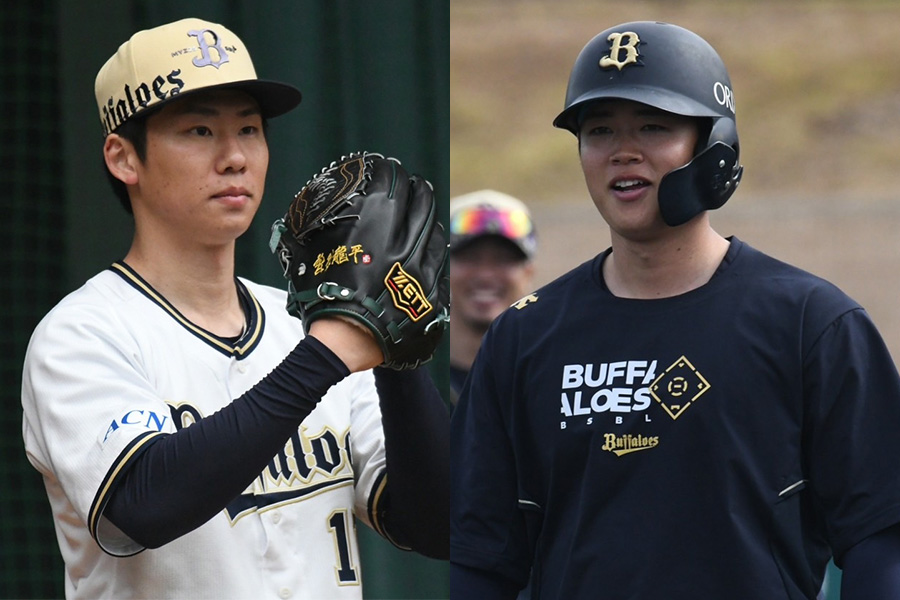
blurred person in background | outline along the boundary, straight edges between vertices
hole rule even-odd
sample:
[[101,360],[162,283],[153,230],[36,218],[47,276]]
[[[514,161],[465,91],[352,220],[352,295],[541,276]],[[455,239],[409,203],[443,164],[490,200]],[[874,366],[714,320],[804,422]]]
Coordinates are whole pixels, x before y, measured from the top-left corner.
[[537,246],[536,232],[529,209],[523,202],[507,194],[487,189],[455,197],[450,202],[450,273],[451,295],[450,366],[451,400],[454,406],[480,346],[482,338],[495,318],[509,306],[523,297],[530,289],[534,274],[534,257]]

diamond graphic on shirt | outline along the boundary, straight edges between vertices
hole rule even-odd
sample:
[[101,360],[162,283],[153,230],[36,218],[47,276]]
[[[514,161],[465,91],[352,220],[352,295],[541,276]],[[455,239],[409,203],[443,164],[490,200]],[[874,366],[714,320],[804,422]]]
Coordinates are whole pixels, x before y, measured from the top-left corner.
[[650,393],[674,421],[694,402],[710,388],[710,384],[685,356],[682,356],[664,371],[650,386]]

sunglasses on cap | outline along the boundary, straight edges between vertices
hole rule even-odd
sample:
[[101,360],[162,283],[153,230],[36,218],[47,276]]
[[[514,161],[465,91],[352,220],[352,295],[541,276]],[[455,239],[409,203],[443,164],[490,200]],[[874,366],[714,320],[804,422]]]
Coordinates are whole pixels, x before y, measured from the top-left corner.
[[519,210],[498,209],[491,207],[477,206],[460,210],[451,217],[450,228],[451,235],[458,236],[467,236],[489,234],[499,235],[512,240],[523,240],[533,233],[533,225],[530,217],[525,211]]

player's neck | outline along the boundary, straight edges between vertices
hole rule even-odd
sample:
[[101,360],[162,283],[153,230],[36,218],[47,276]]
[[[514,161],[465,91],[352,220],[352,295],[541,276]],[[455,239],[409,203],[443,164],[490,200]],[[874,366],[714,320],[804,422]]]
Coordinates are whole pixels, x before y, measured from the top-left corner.
[[696,222],[684,225],[671,235],[650,241],[631,241],[612,235],[613,252],[603,264],[603,275],[608,289],[617,297],[640,299],[653,299],[677,296],[705,285],[712,277],[728,250],[729,242],[709,226],[708,219],[704,217]]
[[239,336],[243,329],[245,318],[237,294],[234,276],[234,246],[184,249],[164,244],[151,248],[136,237],[131,248],[124,261],[136,271],[191,322],[217,335],[228,337]]

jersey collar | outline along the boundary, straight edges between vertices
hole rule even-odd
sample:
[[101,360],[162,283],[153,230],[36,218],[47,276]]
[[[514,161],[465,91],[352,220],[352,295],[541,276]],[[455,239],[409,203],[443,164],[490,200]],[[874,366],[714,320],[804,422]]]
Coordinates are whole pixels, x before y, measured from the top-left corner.
[[258,301],[252,293],[239,279],[234,278],[245,314],[246,324],[245,331],[237,340],[229,339],[218,336],[195,324],[183,315],[160,293],[127,264],[118,260],[111,265],[110,269],[152,302],[158,306],[188,331],[221,353],[234,357],[239,360],[248,355],[258,344],[261,339],[265,323],[265,315]]

